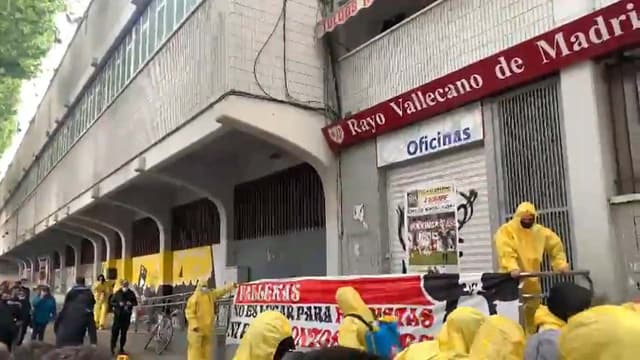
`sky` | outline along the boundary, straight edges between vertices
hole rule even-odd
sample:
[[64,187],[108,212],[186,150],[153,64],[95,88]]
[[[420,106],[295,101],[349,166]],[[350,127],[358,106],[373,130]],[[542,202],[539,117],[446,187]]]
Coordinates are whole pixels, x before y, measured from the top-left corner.
[[56,69],[60,63],[73,36],[79,21],[69,22],[69,19],[78,19],[82,17],[90,0],[66,0],[67,6],[66,13],[59,14],[56,18],[56,26],[58,27],[61,43],[55,44],[53,46],[42,62],[40,75],[33,79],[22,84],[21,101],[17,116],[19,132],[15,134],[11,144],[2,155],[0,158],[0,178],[4,177],[8,166],[11,162],[34,115],[43,97]]

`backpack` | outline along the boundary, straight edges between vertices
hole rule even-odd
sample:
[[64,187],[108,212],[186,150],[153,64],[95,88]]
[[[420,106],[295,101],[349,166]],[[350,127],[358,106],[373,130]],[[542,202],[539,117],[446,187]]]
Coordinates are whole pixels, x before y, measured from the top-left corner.
[[346,314],[345,317],[354,317],[367,326],[368,330],[365,336],[366,346],[367,352],[389,359],[393,359],[401,350],[400,340],[400,336],[396,319],[392,317],[384,317],[377,320],[374,325],[366,321],[363,317],[358,314]]

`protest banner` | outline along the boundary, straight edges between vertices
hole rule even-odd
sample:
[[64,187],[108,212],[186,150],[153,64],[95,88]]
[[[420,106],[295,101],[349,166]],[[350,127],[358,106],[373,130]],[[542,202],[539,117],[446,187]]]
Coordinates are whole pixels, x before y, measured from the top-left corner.
[[427,188],[409,191],[406,194],[405,228],[409,245],[407,249],[407,255],[410,272],[451,273],[458,272],[458,243],[457,196],[455,185],[437,185]]
[[447,314],[459,306],[471,306],[487,314],[500,314],[518,321],[518,283],[507,274],[481,273],[475,274],[415,274],[351,277],[314,277],[256,281],[240,285],[235,295],[226,336],[226,344],[238,344],[254,318],[263,311],[272,310],[279,311],[290,320],[297,348],[309,348],[336,345],[338,327],[344,317],[335,300],[335,294],[338,288],[351,285],[359,292],[376,317],[391,315],[397,318],[403,346],[416,342],[435,338]]

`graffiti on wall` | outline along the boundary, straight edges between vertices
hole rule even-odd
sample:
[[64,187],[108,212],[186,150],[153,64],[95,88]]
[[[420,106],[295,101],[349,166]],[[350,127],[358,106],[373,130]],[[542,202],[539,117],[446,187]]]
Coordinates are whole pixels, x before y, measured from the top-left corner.
[[[457,210],[459,238],[458,243],[463,245],[464,239],[460,232],[472,219],[474,214],[474,206],[478,197],[478,192],[474,189],[470,189],[467,191],[458,191],[459,198],[458,201]],[[405,219],[405,214],[404,201],[403,201],[397,205],[395,210],[396,216],[396,221],[397,239],[399,242],[404,253],[406,253],[407,249],[406,238],[404,233],[405,229],[404,223]],[[400,273],[407,273],[408,269],[406,259],[402,259]],[[459,251],[458,257],[462,257],[463,255],[462,251]]]
[[206,282],[208,286],[213,287],[215,283],[214,272],[214,267],[213,246],[204,246],[201,247],[177,251],[173,252],[173,273],[172,280],[175,293],[189,292],[195,289],[196,284]]
[[174,293],[190,292],[194,290],[196,285],[203,282],[213,287],[215,283],[214,270],[213,249],[211,245],[201,247],[175,251],[169,256],[172,260],[171,271],[171,279],[164,279],[164,281],[170,280],[169,284],[163,284],[162,270],[160,265],[164,259],[162,254],[156,254],[138,257],[132,259],[132,266],[134,274],[131,284],[136,291],[146,297],[151,297],[158,296],[161,285],[172,285]]

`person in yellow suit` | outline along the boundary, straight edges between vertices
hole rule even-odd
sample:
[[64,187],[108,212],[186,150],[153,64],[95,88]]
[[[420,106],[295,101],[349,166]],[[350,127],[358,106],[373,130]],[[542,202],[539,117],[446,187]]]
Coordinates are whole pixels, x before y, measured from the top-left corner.
[[374,325],[375,317],[365,303],[358,292],[352,287],[341,287],[336,292],[336,302],[343,314],[343,319],[338,328],[338,345],[365,351],[366,349],[366,343],[365,336],[369,329],[365,322],[372,326]]
[[561,331],[559,339],[559,360],[634,360],[640,358],[640,314],[622,306],[604,305],[586,310],[570,318],[566,325]]
[[97,328],[101,330],[105,329],[106,325],[106,320],[108,312],[108,305],[109,297],[111,293],[111,285],[106,282],[104,275],[102,274],[98,276],[96,284],[93,287],[93,292],[95,300],[94,311],[94,318]]
[[188,300],[185,309],[185,314],[188,324],[188,332],[187,336],[188,346],[187,359],[192,360],[198,360],[211,359],[213,342],[213,324],[215,316],[215,302],[222,297],[234,290],[238,285],[233,283],[218,289],[209,289],[205,283],[202,283]]
[[[513,278],[518,278],[521,272],[540,272],[542,260],[545,252],[549,255],[553,271],[566,272],[570,270],[562,241],[556,233],[544,226],[536,223],[537,212],[535,206],[528,202],[523,202],[518,207],[512,219],[499,228],[495,236],[495,244],[500,272],[509,272]],[[525,299],[524,307],[525,332],[530,335],[536,332],[534,321],[535,313],[540,304],[541,285],[538,278],[524,278],[522,282],[522,293],[526,295],[532,295],[536,297]]]
[[240,342],[240,344],[232,360],[280,360],[284,358],[287,353],[295,349],[295,343],[292,337],[292,328],[287,318],[279,312],[275,311],[266,311],[261,313],[253,320]]
[[526,338],[523,329],[519,324],[508,318],[500,315],[493,315],[488,317],[480,327],[477,332],[470,350],[468,359],[475,360],[522,360],[524,355]]
[[473,307],[459,307],[448,316],[447,321],[443,326],[436,340],[425,341],[411,345],[395,357],[394,360],[437,360],[464,359],[468,358],[470,350],[479,329],[486,320],[487,316]]

